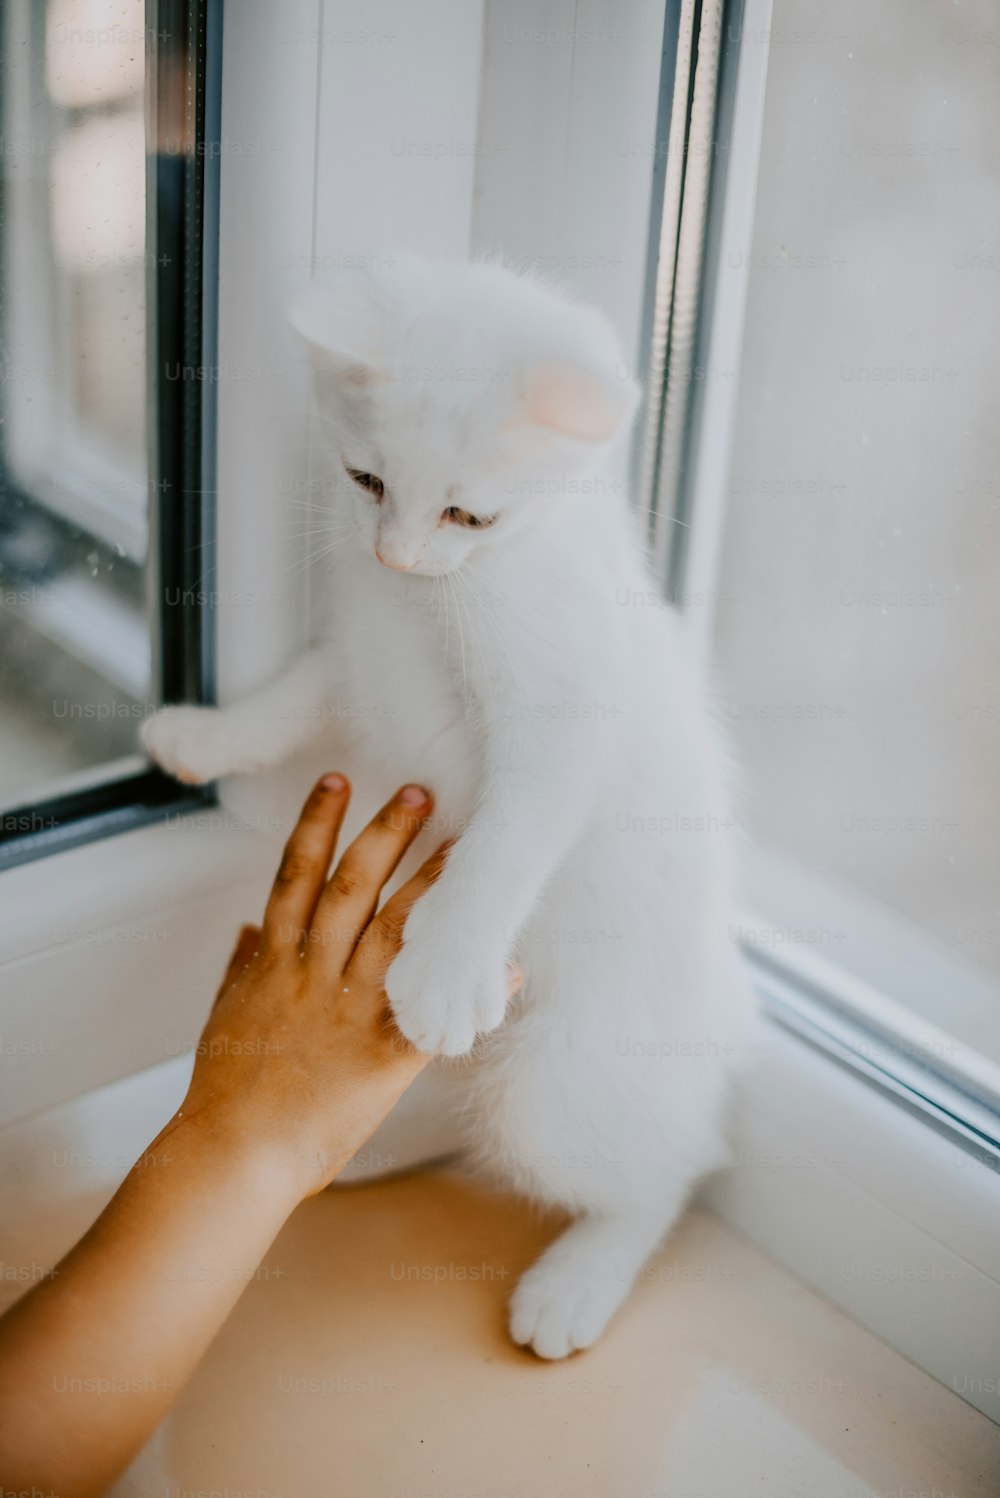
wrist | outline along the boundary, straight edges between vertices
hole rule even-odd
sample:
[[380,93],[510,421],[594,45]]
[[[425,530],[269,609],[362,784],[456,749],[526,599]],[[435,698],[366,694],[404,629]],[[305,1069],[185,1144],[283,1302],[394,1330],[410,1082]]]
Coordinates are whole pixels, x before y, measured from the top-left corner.
[[292,1173],[287,1169],[276,1151],[262,1142],[250,1129],[208,1107],[189,1108],[186,1101],[144,1152],[133,1169],[172,1168],[209,1189],[215,1184],[237,1185],[250,1194],[253,1201],[271,1217],[277,1230],[302,1199]]

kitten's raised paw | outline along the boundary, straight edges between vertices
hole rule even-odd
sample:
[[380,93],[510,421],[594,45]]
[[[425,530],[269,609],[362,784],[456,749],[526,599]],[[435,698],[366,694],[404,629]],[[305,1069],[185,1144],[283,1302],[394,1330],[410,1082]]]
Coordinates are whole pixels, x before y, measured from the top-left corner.
[[441,886],[422,898],[407,920],[403,948],[389,969],[385,988],[399,1029],[418,1049],[432,1055],[459,1056],[471,1050],[477,1035],[492,1032],[504,1019],[509,995],[503,951],[487,940],[477,944],[451,913],[440,919]]
[[187,784],[204,784],[232,771],[239,750],[233,741],[233,728],[221,711],[213,707],[177,706],[162,709],[146,720],[141,727],[140,736],[144,748],[159,765],[175,778]]
[[478,968],[462,970],[462,964],[450,963],[439,955],[425,960],[421,944],[402,950],[387,974],[386,989],[398,1028],[410,1042],[424,1053],[447,1056],[462,1056],[472,1049],[477,1036],[494,1030],[504,1019],[507,997],[502,958],[495,963],[496,973],[484,974]]

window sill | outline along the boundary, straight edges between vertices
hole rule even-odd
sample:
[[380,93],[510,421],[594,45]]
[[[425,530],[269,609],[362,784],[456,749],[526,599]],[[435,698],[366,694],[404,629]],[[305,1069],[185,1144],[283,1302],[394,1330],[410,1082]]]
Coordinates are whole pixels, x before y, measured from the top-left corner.
[[241,922],[259,916],[276,861],[275,842],[220,807],[206,808],[7,871],[2,878],[6,920],[0,936],[0,976],[4,995],[0,1012],[0,1123],[43,1109],[185,1051],[196,1038]]
[[[163,1430],[139,1458],[116,1492],[328,1492],[330,1451],[337,1451],[341,1491],[492,1493],[768,1494],[768,1498],[986,1495],[1000,1459],[1000,1431],[721,1225],[693,1210],[646,1269],[600,1345],[580,1358],[539,1365],[511,1347],[503,1324],[513,1276],[557,1228],[558,1218],[437,1171],[320,1195],[297,1209]],[[0,1249],[8,1269],[0,1294],[8,1301],[26,1288],[88,1227],[139,1151],[176,1107],[185,1085],[180,1066],[162,1066],[0,1133]],[[414,1266],[477,1264],[478,1274],[430,1282],[402,1272],[401,1259]],[[330,1374],[375,1371],[365,1397]],[[424,1334],[434,1316],[434,1378],[426,1378]],[[439,1417],[445,1400],[461,1402],[461,1432]],[[294,1370],[276,1385],[275,1369]]]
[[[1000,1173],[777,1024],[768,1023],[763,1058],[746,1083],[740,1102],[736,1168],[710,1183],[704,1198],[717,1212],[793,1272],[984,1413],[1000,1422],[994,1363],[1000,1300],[995,1244],[1000,1238]],[[11,870],[3,877],[7,926],[0,938],[0,970],[4,991],[0,1037],[0,1123],[23,1117],[191,1051],[240,923],[261,911],[276,859],[276,839],[217,806]]]
[[1000,1422],[1000,1396],[996,1376],[996,1343],[1000,1317],[1000,1270],[995,1247],[1000,1238],[1000,1174],[992,1163],[928,1126],[927,1122],[774,1022],[767,1023],[765,1054],[747,1080],[739,1106],[737,1168],[714,1179],[704,1194],[709,1205],[762,1249],[888,1343],[995,1421]]

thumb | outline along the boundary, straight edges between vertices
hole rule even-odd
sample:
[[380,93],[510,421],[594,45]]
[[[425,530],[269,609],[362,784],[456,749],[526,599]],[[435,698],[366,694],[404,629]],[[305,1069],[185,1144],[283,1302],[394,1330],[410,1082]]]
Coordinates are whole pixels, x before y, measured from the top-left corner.
[[249,964],[258,949],[261,933],[259,927],[252,925],[244,925],[241,929],[234,949],[229,959],[223,979],[216,997],[215,1003]]

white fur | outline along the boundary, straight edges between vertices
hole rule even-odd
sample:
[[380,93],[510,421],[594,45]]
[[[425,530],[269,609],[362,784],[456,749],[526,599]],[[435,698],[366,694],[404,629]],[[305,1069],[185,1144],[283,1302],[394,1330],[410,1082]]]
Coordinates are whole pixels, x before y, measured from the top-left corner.
[[[614,440],[623,440],[636,399],[607,320],[495,265],[441,266],[403,259],[395,270],[310,289],[292,319],[312,347],[318,411],[342,484],[333,526],[331,638],[257,697],[224,709],[168,708],[145,726],[146,747],[172,773],[197,781],[277,763],[331,717],[337,730],[329,762],[384,790],[413,779],[432,788],[438,807],[418,854],[453,830],[461,833],[438,883],[414,909],[386,987],[401,1029],[417,1044],[447,1058],[429,1070],[372,1142],[370,1156],[393,1166],[413,1164],[421,1113],[433,1128],[432,1154],[456,1146],[479,1168],[523,1193],[569,1210],[577,1219],[523,1278],[512,1297],[511,1335],[551,1358],[593,1343],[681,1209],[698,1177],[726,1162],[724,1112],[730,1078],[751,1040],[754,1010],[738,956],[726,935],[731,831],[721,745],[686,654],[681,621],[656,599],[636,524],[610,462]],[[480,531],[439,523],[449,505],[498,520]],[[341,463],[384,480],[382,504],[347,478]],[[515,957],[525,973],[522,993],[507,1005],[504,964]]]

